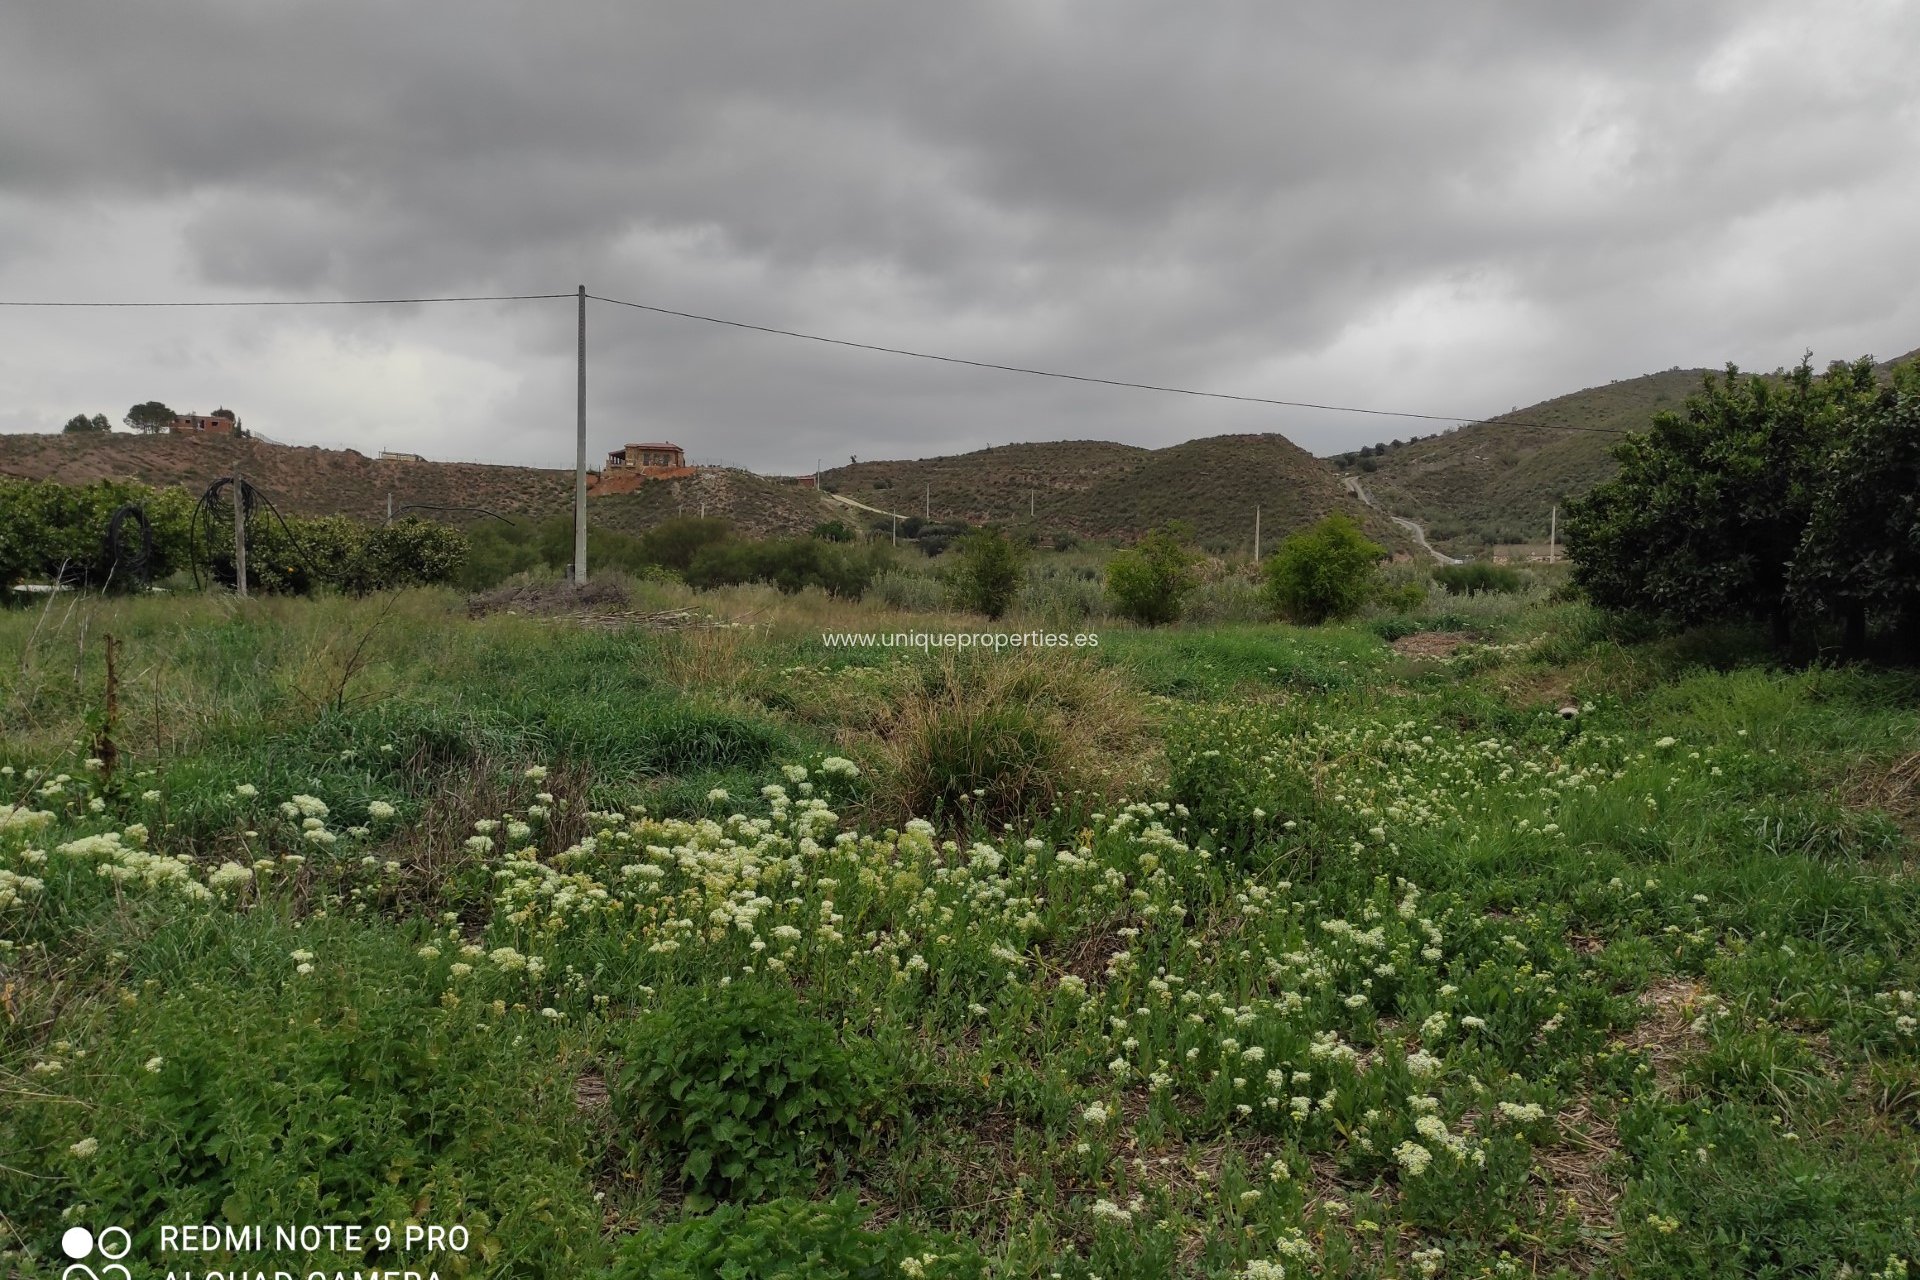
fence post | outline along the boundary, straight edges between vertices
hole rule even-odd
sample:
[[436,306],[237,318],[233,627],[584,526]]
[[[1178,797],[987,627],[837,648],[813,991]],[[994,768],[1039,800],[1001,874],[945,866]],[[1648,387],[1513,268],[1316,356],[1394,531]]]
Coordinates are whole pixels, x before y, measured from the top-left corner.
[[234,518],[236,589],[238,596],[243,599],[248,597],[247,576],[247,536],[245,502],[244,497],[245,483],[240,470],[236,466],[232,480]]

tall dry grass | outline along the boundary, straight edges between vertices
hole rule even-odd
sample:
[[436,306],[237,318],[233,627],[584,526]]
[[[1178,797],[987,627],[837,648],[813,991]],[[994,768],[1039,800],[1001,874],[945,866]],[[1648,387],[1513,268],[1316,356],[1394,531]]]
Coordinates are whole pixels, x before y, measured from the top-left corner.
[[1091,800],[1112,799],[1148,782],[1152,765],[1147,718],[1140,696],[1117,671],[1081,659],[1024,651],[947,653],[924,663],[899,663],[863,686],[869,715],[863,730],[877,746],[881,766],[870,802],[876,818],[894,822],[921,815],[956,830],[981,821],[995,828],[1068,802],[1076,794]]

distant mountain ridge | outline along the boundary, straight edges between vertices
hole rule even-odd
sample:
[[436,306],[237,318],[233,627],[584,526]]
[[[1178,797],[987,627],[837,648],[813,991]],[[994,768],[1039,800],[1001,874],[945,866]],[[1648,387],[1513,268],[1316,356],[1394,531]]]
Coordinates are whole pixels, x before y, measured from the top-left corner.
[[1251,551],[1257,506],[1265,550],[1285,535],[1336,511],[1350,515],[1389,548],[1408,549],[1404,532],[1368,510],[1343,489],[1335,472],[1282,435],[1216,435],[1156,450],[1096,440],[1018,443],[928,459],[858,462],[821,473],[824,488],[876,508],[941,522],[994,523],[1031,530],[1044,538],[1070,537],[1130,542],[1151,529],[1178,519],[1191,525],[1202,544],[1216,551]]

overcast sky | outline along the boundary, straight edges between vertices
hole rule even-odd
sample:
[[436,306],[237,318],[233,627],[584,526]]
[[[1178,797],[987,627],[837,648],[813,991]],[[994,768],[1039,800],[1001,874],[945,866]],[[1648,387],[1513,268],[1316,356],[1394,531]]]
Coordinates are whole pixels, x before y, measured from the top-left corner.
[[[214,0],[33,2],[0,12],[0,299],[343,298],[573,289],[844,338],[1087,374],[1286,398],[1474,416],[1665,367],[1896,354],[1919,346],[1920,4],[1879,2],[1304,4],[1157,0],[700,4]],[[0,431],[54,431],[74,412],[121,414],[147,398],[203,413],[224,404],[271,439],[504,462],[572,464],[574,308],[571,300],[429,307],[104,312],[0,310]],[[596,306],[590,315],[590,446],[666,437],[700,458],[784,472],[861,457],[923,456],[1018,440],[1098,437],[1154,446],[1221,432],[1280,431],[1318,453],[1434,429],[1424,424],[1169,397],[954,368]]]

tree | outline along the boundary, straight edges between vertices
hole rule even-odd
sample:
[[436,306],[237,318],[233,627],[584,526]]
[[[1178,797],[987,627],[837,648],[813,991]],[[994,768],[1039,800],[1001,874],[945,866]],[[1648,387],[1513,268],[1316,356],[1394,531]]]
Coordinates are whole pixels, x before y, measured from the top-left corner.
[[104,415],[96,414],[91,419],[82,414],[73,416],[63,427],[63,433],[75,434],[82,433],[95,433],[104,434],[110,432],[111,427]]
[[1191,547],[1192,528],[1179,521],[1149,532],[1135,548],[1116,554],[1108,563],[1105,587],[1117,613],[1149,627],[1176,622],[1183,612],[1184,600],[1197,584],[1198,553]]
[[1794,606],[1788,595],[1789,569],[1813,514],[1820,478],[1836,442],[1876,392],[1871,360],[1835,365],[1818,378],[1806,358],[1782,380],[1744,375],[1729,364],[1724,378],[1709,374],[1679,414],[1659,413],[1647,433],[1630,437],[1614,450],[1620,474],[1570,505],[1564,529],[1576,582],[1596,604],[1613,611],[1634,612],[1681,624],[1742,617],[1768,621],[1780,645],[1789,639]]
[[1907,365],[1895,371],[1891,386],[1878,391],[1851,416],[1814,481],[1811,514],[1788,570],[1788,597],[1801,613],[1839,617],[1844,624],[1843,653],[1854,657],[1865,649],[1869,622],[1876,617],[1891,624],[1902,640],[1910,644],[1920,639],[1920,365]]
[[150,401],[132,406],[122,420],[128,428],[149,434],[163,432],[177,415],[168,407],[160,401]]
[[1357,525],[1344,515],[1335,514],[1284,539],[1264,568],[1268,598],[1277,613],[1297,622],[1316,624],[1356,613],[1372,592],[1379,562],[1387,550],[1367,539]]
[[1027,553],[1025,548],[1011,541],[998,528],[986,527],[967,533],[958,543],[958,562],[951,572],[949,584],[955,604],[993,619],[1001,618],[1010,606],[1020,587]]

